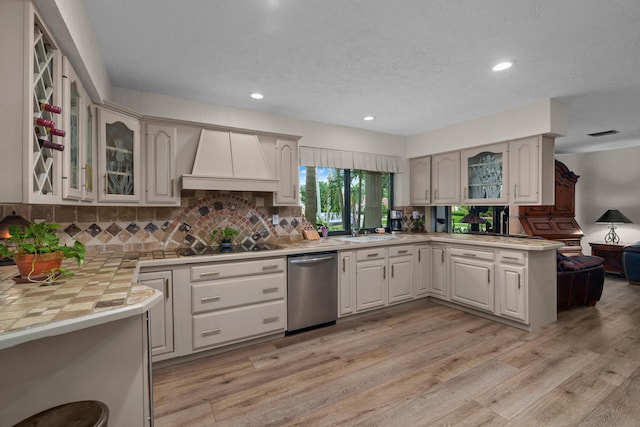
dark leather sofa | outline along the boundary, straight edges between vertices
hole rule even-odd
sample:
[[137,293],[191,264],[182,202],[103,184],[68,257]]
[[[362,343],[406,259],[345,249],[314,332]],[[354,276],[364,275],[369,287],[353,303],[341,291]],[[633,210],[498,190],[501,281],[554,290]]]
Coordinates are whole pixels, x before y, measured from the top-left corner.
[[630,284],[635,285],[640,285],[640,242],[636,242],[623,248],[623,260],[625,276],[628,280]]
[[604,259],[596,256],[578,256],[568,257],[558,253],[557,292],[557,308],[560,309],[578,305],[594,306],[598,300],[599,301],[602,294],[604,282],[605,272],[603,264]]

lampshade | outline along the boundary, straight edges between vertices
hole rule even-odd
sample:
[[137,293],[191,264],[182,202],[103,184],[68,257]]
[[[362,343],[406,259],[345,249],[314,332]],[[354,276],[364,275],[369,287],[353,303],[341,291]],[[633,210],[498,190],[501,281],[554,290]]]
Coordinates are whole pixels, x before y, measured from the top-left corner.
[[605,212],[601,217],[597,219],[596,223],[632,223],[632,221],[623,214],[617,209],[610,209]]
[[17,216],[14,210],[11,215],[8,215],[0,221],[0,239],[6,239],[10,237],[8,229],[9,225],[14,225],[18,226],[23,229],[26,225],[27,227],[31,223],[18,214]]

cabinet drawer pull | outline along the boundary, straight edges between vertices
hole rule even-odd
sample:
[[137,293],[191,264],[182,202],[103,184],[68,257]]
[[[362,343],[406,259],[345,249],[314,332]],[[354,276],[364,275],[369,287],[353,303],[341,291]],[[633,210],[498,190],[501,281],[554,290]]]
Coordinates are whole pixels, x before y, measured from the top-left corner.
[[392,263],[391,268],[391,278],[394,278],[394,266]]
[[398,254],[405,254],[409,251],[407,250],[402,250],[398,251]]
[[342,265],[342,271],[343,273],[346,272],[346,258],[343,257],[342,262],[343,260]]
[[476,254],[472,253],[463,253],[464,256],[474,257],[478,256]]
[[421,250],[419,250],[418,253],[418,261],[420,264],[421,260]]
[[205,303],[214,302],[220,301],[221,297],[219,296],[210,296],[208,297],[202,297],[201,299],[201,303]]
[[221,331],[219,328],[215,328],[217,329],[203,330],[201,333],[201,334],[204,338],[206,336],[217,335],[221,333]]
[[217,276],[221,273],[217,272],[202,272],[201,274],[200,272],[200,277],[215,276]]
[[517,197],[517,184],[514,184],[514,197]]
[[383,279],[386,279],[386,266],[383,266]]
[[165,287],[164,285],[165,291],[165,300],[168,300],[170,298],[169,293],[169,279],[167,278],[165,278]]
[[517,274],[518,280],[518,289],[522,289],[521,288],[520,273]]
[[441,253],[441,262],[443,265],[445,261],[444,258],[444,250],[442,250]]
[[270,265],[266,266],[263,266],[262,269],[263,271],[270,270],[274,270],[278,268],[278,265]]
[[175,186],[175,179],[172,178],[170,184],[170,195],[173,199],[174,196]]
[[274,293],[278,292],[279,288],[277,287],[273,287],[271,288],[267,288],[263,289],[262,293],[265,294]]
[[263,319],[263,324],[267,324],[276,322],[279,320],[279,316],[272,316],[274,317],[270,317]]
[[376,253],[370,253],[372,254],[367,254],[367,257],[376,257],[380,254]]
[[492,282],[491,281],[491,270],[487,270],[488,276],[488,283]]
[[508,256],[502,256],[503,259],[510,260],[518,261],[519,259],[518,257]]

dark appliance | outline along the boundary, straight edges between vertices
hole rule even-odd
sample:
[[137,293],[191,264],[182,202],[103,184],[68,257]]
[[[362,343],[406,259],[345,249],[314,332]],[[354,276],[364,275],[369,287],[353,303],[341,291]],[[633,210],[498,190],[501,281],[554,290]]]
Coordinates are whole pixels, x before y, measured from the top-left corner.
[[404,210],[389,210],[389,227],[392,233],[394,232],[398,233],[403,231],[403,222]]

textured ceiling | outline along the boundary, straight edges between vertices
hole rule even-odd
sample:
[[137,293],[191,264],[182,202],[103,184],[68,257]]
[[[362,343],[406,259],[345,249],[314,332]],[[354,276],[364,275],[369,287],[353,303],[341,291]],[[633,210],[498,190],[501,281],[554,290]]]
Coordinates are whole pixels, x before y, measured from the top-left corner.
[[[640,1],[636,0],[290,0],[85,0],[113,86],[171,95],[217,104],[401,135],[411,135],[480,117],[550,97],[569,105],[569,135],[557,140],[557,152],[584,151],[640,144]],[[490,70],[495,63],[505,59],[516,60],[515,67],[499,74]],[[584,134],[612,129],[620,130],[619,134],[595,139]],[[258,102],[247,97],[252,90],[264,93],[265,99]],[[361,120],[366,114],[377,117],[372,123]]]

